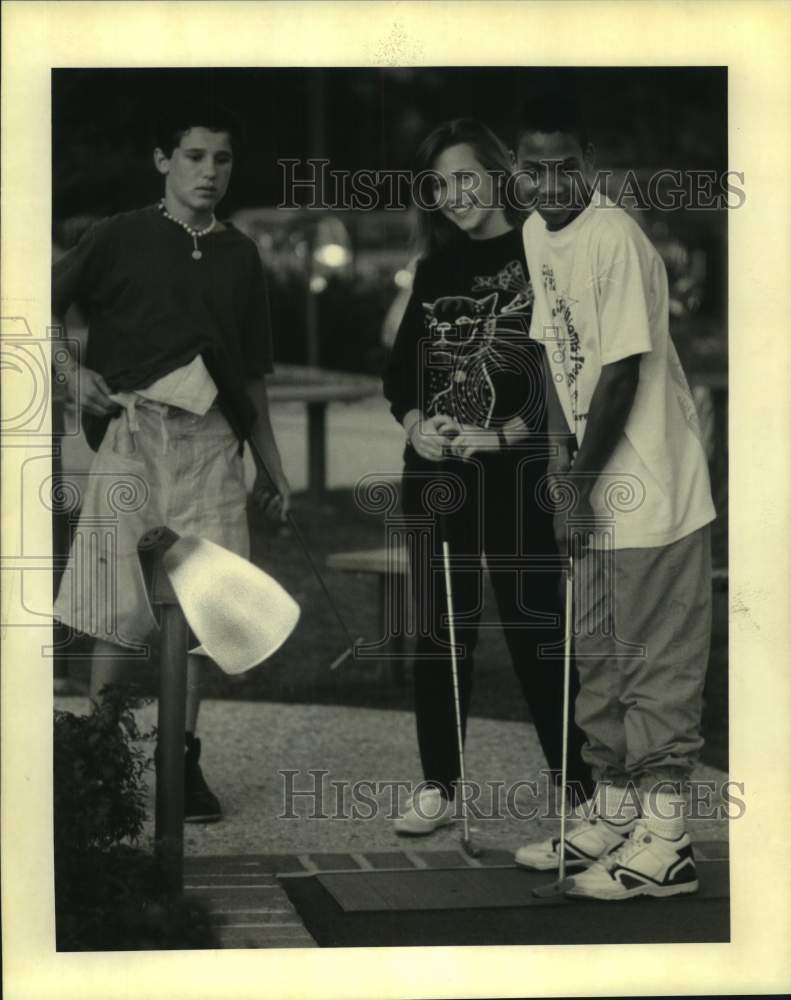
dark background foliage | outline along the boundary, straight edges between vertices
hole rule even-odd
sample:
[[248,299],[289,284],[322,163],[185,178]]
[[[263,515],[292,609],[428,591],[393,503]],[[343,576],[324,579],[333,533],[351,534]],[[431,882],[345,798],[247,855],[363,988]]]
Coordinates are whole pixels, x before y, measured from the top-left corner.
[[152,124],[162,102],[183,93],[215,98],[235,110],[244,123],[247,140],[245,154],[238,163],[226,210],[248,205],[276,205],[280,199],[279,158],[328,157],[334,169],[402,169],[410,167],[415,149],[427,132],[445,119],[462,116],[479,117],[511,144],[521,104],[559,86],[585,98],[601,160],[610,167],[727,169],[726,70],[714,67],[645,67],[548,70],[534,67],[452,67],[380,69],[315,69],[299,68],[170,70],[154,69],[59,69],[53,73],[53,215],[57,219],[84,213],[105,214],[135,207],[159,196],[159,181],[151,166]]

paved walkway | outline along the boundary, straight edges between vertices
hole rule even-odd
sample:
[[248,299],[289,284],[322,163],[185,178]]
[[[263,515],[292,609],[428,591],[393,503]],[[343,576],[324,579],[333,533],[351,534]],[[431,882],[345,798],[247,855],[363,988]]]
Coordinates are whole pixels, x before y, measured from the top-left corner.
[[313,948],[317,944],[308,932],[272,868],[271,859],[241,856],[212,858],[193,857],[186,859],[184,889],[186,898],[198,902],[206,909],[219,948]]

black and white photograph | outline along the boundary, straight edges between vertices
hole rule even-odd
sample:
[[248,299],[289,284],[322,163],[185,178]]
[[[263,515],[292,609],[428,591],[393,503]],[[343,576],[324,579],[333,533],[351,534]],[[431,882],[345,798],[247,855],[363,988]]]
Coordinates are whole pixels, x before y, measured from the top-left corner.
[[[771,781],[746,769],[737,744],[750,726],[769,770],[777,737],[741,699],[768,698],[778,621],[761,610],[786,559],[786,536],[764,576],[732,553],[781,521],[768,479],[774,438],[739,437],[765,413],[759,379],[744,407],[745,301],[733,294],[754,271],[740,222],[752,205],[751,174],[736,157],[743,78],[725,59],[548,60],[545,44],[515,60],[432,59],[400,17],[359,60],[218,58],[133,59],[120,36],[118,59],[42,60],[44,178],[48,191],[34,268],[51,303],[3,294],[3,382],[22,402],[3,413],[3,461],[16,475],[4,502],[4,640],[34,647],[51,791],[43,795],[53,955],[81,962],[121,953],[128,973],[153,953],[290,957],[297,963],[374,954],[393,971],[401,953],[430,968],[437,947],[484,955],[483,946],[514,946],[513,955],[597,955],[740,943],[744,896],[759,892],[733,850],[760,852],[753,815]],[[411,977],[345,993],[336,979],[325,996],[465,996],[463,979],[424,989]],[[371,5],[243,4],[279,32],[308,9],[322,20]],[[660,993],[672,983],[630,969],[619,991]],[[752,519],[744,521],[745,455],[755,465]],[[438,15],[445,4],[380,5],[409,15]],[[153,4],[185,15],[213,5]],[[298,995],[269,982],[255,996]],[[219,52],[235,51],[231,24]]]

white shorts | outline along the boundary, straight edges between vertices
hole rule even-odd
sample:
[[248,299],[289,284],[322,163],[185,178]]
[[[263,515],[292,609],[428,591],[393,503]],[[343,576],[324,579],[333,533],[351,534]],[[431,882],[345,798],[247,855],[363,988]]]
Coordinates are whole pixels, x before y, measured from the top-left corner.
[[156,622],[147,598],[136,547],[141,536],[157,526],[167,526],[179,534],[199,535],[248,559],[249,545],[243,465],[238,440],[217,406],[202,416],[141,400],[134,412],[137,430],[125,411],[113,419],[94,458],[81,500],[79,521],[55,605],[55,617],[76,630],[139,653],[156,631]]

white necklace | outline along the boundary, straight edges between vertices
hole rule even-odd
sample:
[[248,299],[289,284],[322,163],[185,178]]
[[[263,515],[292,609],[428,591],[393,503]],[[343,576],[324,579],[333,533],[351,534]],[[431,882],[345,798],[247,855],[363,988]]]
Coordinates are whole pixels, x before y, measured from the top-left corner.
[[159,207],[165,217],[183,228],[193,238],[193,250],[191,255],[193,259],[198,260],[202,259],[202,253],[198,247],[197,239],[206,235],[212,231],[216,224],[216,217],[212,213],[211,222],[207,227],[201,230],[197,230],[193,228],[188,224],[169,213],[166,208],[164,198],[159,203]]

